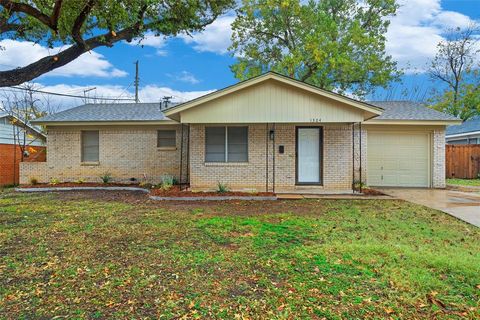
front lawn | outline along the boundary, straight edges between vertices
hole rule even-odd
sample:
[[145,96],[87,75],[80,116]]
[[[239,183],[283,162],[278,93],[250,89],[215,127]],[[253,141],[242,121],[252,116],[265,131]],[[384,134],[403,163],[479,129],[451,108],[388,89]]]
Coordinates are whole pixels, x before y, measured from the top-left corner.
[[480,293],[480,231],[443,213],[400,201],[387,200],[377,201],[304,200],[300,201],[197,203],[162,203],[147,201],[143,194],[85,192],[34,195],[0,192],[0,318],[91,318],[139,318],[272,319],[417,318],[478,318]]
[[447,179],[447,184],[457,185],[462,186],[479,186],[480,188],[480,179],[461,179],[453,178],[451,179]]

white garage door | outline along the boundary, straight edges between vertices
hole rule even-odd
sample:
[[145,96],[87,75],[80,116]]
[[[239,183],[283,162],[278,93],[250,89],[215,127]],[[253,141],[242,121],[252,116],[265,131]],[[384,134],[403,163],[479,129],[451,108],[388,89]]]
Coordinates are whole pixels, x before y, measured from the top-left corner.
[[426,132],[413,133],[369,131],[367,135],[367,184],[371,186],[419,187],[430,187],[430,157],[431,151],[430,134]]

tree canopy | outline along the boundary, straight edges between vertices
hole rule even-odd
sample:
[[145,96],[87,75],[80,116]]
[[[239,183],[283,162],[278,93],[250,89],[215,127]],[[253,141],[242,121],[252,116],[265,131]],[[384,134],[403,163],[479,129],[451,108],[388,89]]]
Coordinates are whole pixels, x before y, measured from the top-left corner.
[[62,66],[72,61],[84,53],[101,46],[113,46],[116,42],[124,40],[129,41],[137,37],[143,37],[147,32],[151,32],[158,36],[162,35],[166,36],[175,35],[181,32],[188,32],[200,31],[233,5],[234,0],[74,0],[0,0],[0,39],[7,38],[21,40],[27,40],[46,44],[51,47],[57,44],[69,45],[66,49],[57,54],[45,57],[27,66],[5,71],[0,71],[0,87],[16,85],[33,79],[47,72]]
[[385,50],[386,40],[385,36],[389,23],[388,17],[395,14],[398,6],[394,0],[366,0],[361,2],[354,0],[324,0],[320,1],[282,0],[243,0],[241,8],[237,10],[237,17],[232,26],[233,30],[231,52],[239,59],[231,68],[237,78],[243,80],[271,70],[284,74],[328,90],[335,90],[339,92],[349,91],[357,95],[362,96],[372,91],[377,86],[385,87],[393,80],[397,80],[400,75],[395,63]]

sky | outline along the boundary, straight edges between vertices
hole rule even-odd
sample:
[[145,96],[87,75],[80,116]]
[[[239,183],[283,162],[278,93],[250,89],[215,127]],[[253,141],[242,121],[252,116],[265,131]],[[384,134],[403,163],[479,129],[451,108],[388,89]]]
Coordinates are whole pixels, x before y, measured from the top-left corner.
[[[36,87],[48,91],[84,95],[84,90],[94,88],[87,93],[88,96],[127,98],[133,98],[135,70],[134,62],[139,60],[140,80],[140,101],[145,102],[158,102],[164,96],[173,96],[174,101],[182,102],[233,84],[237,81],[228,67],[236,61],[227,50],[230,44],[231,24],[234,19],[234,14],[230,13],[220,17],[203,31],[192,36],[182,36],[166,39],[148,35],[140,44],[123,42],[115,44],[113,48],[100,48],[85,54],[70,64],[55,70],[34,80]],[[400,8],[395,16],[391,18],[391,24],[387,36],[387,51],[405,72],[400,85],[387,92],[380,90],[369,99],[404,99],[400,92],[405,89],[424,94],[436,85],[429,80],[426,70],[427,63],[435,55],[438,42],[442,39],[442,31],[449,27],[464,27],[474,21],[480,22],[480,0],[399,0]],[[8,40],[0,40],[0,46],[4,48],[0,55],[0,70],[26,65],[43,57],[57,52],[63,48],[48,49],[38,44]],[[83,99],[50,97],[50,103],[58,104],[61,109],[81,104]]]

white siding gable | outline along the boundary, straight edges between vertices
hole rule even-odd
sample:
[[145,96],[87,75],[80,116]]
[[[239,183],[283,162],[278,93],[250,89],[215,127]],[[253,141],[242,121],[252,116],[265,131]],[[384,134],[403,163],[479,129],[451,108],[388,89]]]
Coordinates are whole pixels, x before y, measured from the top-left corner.
[[345,122],[359,122],[364,120],[366,112],[350,105],[325,97],[273,80],[267,80],[204,103],[196,107],[181,111],[182,123],[290,123],[295,122],[299,123],[322,122],[328,123]]

